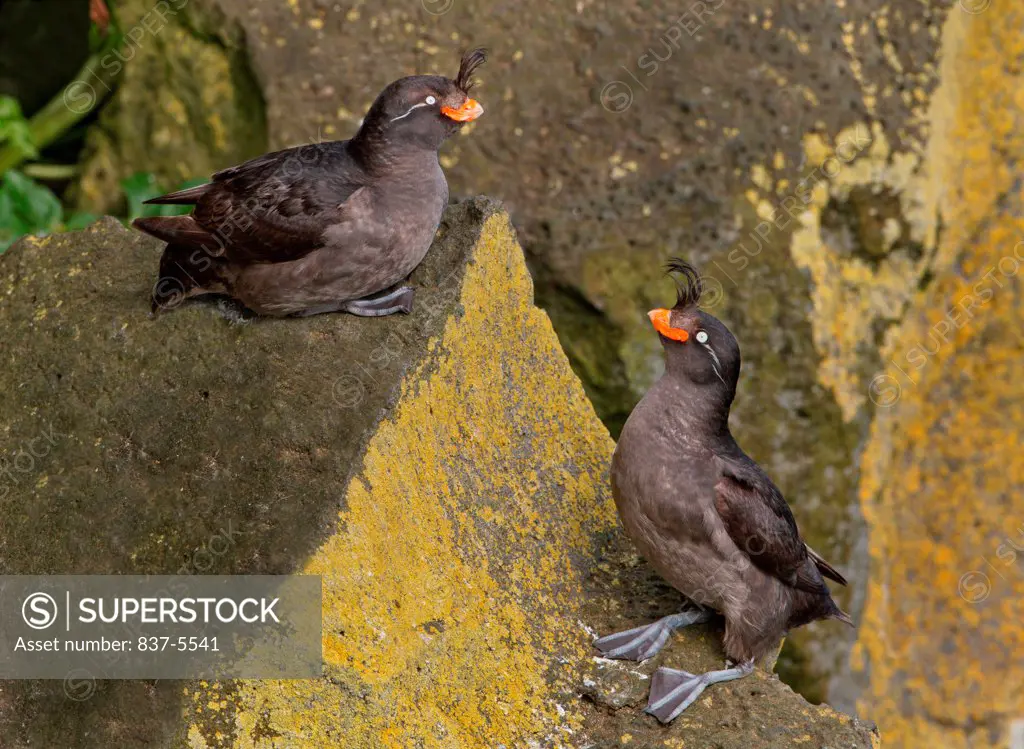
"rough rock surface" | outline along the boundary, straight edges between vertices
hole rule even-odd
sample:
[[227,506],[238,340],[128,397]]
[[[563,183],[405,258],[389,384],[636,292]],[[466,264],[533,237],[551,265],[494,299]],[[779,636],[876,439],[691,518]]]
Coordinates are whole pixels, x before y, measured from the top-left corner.
[[[733,423],[741,442],[771,473],[792,503],[805,535],[855,582],[840,602],[858,618],[867,578],[866,539],[858,505],[860,466],[875,410],[868,393],[886,331],[900,322],[913,289],[930,284],[934,239],[915,230],[919,198],[912,178],[919,173],[932,119],[940,129],[948,113],[931,111],[942,25],[949,14],[968,18],[988,12],[989,0],[840,0],[795,4],[787,0],[596,2],[589,0],[337,0],[191,0],[188,13],[224,18],[218,29],[240,29],[265,116],[265,146],[272,148],[349,136],[377,90],[401,73],[451,72],[458,49],[477,43],[492,47],[492,60],[480,73],[487,114],[443,153],[455,194],[482,192],[504,198],[523,237],[538,296],[601,418],[615,435],[635,402],[658,374],[662,355],[642,313],[671,297],[660,267],[674,253],[696,261],[717,280],[712,309],[729,323],[742,343],[745,366]],[[164,44],[163,38],[207,40],[183,12],[140,48],[106,124],[113,141],[95,144],[82,185],[84,202],[102,207],[113,193],[111,177],[154,166],[168,185],[229,163],[260,126],[224,118],[219,151],[207,147],[207,101],[224,102],[228,78],[191,70],[186,43]],[[791,637],[779,668],[804,694],[852,708],[858,685],[841,675],[853,634],[814,624]],[[126,112],[169,126],[139,129]],[[137,19],[149,9],[144,0],[129,0]],[[153,96],[151,91],[170,86],[177,94]]]
[[[223,167],[266,152],[267,126],[263,96],[246,57],[245,36],[240,26],[224,15],[216,5],[199,0],[126,0],[117,2],[118,19],[127,36],[121,50],[109,52],[98,62],[102,69],[121,74],[116,94],[101,112],[100,121],[86,136],[86,165],[72,196],[80,206],[88,206],[97,213],[122,212],[120,180],[139,172],[155,173],[169,189],[190,178],[209,175]],[[73,97],[106,96],[106,87],[89,74],[74,84]]]
[[942,82],[932,102],[944,115],[932,132],[922,178],[922,215],[932,219],[937,237],[932,283],[913,297],[902,323],[885,343],[883,367],[876,377],[875,392],[882,404],[863,463],[862,498],[872,529],[872,576],[862,635],[857,652],[872,676],[862,704],[885,728],[886,746],[962,749],[1020,746],[1024,736],[1024,672],[1020,655],[1024,637],[1024,584],[1020,553],[1024,546],[1024,464],[1019,453],[1024,433],[1023,345],[1020,332],[1024,321],[1024,183],[1020,174],[1024,152],[1024,38],[1017,32],[1024,21],[1024,7],[1010,0],[996,0],[982,13],[951,13],[943,32]]
[[[243,681],[228,683],[100,682],[86,700],[72,701],[58,682],[8,682],[0,687],[0,733],[5,747],[275,746],[440,747],[872,747],[878,736],[851,718],[812,706],[767,673],[711,690],[685,717],[666,729],[642,714],[643,677],[661,662],[694,669],[720,664],[717,632],[702,628],[679,636],[657,660],[615,673],[593,657],[591,634],[639,623],[680,603],[634,555],[617,528],[605,471],[613,445],[562,352],[547,316],[533,305],[531,280],[505,213],[481,198],[450,208],[431,254],[412,279],[419,289],[414,314],[373,321],[344,316],[231,323],[215,305],[200,302],[151,320],[146,305],[160,246],[108,219],[81,233],[22,241],[0,258],[0,418],[10,479],[0,492],[0,573],[316,572],[324,577],[324,678],[310,681]],[[16,458],[25,445],[35,446],[30,464]]]

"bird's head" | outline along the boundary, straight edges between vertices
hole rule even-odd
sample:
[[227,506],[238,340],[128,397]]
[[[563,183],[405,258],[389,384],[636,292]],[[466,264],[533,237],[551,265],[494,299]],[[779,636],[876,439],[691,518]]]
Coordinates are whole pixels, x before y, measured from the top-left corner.
[[486,50],[478,48],[463,54],[458,73],[454,79],[435,75],[421,75],[402,78],[392,83],[381,92],[367,114],[360,132],[371,140],[435,150],[463,125],[476,119],[483,114],[483,107],[469,95],[474,83],[473,74],[486,60]]
[[653,309],[648,315],[666,351],[666,372],[671,376],[683,377],[702,388],[706,388],[720,400],[730,404],[734,396],[740,369],[740,351],[737,341],[727,327],[715,317],[699,309],[699,303],[705,287],[699,272],[691,265],[681,260],[673,259],[668,266],[668,272],[676,277],[677,301],[673,309]]

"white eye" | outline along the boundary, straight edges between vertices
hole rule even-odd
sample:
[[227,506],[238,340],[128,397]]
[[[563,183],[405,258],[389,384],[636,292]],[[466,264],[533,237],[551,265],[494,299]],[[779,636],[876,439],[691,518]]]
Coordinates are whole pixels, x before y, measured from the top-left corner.
[[704,331],[697,332],[695,337],[697,341],[702,344],[707,343],[709,338],[708,334]]
[[426,99],[426,103],[429,105],[434,105],[436,102],[436,98],[433,96],[428,96]]

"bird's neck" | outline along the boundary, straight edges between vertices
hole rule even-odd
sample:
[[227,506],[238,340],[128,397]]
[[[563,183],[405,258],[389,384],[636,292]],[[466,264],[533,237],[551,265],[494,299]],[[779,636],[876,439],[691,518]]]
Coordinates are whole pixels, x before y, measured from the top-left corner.
[[383,132],[377,128],[364,125],[352,139],[350,149],[363,168],[372,174],[405,173],[416,173],[438,165],[438,153],[436,148],[420,145],[414,142],[403,141],[399,143],[387,138]]
[[699,385],[683,377],[667,374],[658,381],[655,387],[662,391],[663,396],[660,400],[664,405],[667,417],[682,426],[688,434],[715,440],[732,440],[728,422],[732,398],[715,388]]

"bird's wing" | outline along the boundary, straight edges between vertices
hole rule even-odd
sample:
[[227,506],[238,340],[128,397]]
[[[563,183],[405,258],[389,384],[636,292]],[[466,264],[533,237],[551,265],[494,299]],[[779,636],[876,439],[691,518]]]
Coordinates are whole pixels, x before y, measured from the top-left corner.
[[236,262],[279,262],[297,259],[324,246],[326,230],[353,223],[346,232],[356,239],[361,234],[378,232],[380,227],[364,225],[371,216],[367,208],[370,196],[364,175],[349,157],[345,142],[300,147],[265,155],[215,174],[212,183],[154,199],[156,203],[195,204],[193,215],[186,217],[158,217],[139,220],[137,227],[162,239],[187,245]]
[[755,566],[789,586],[810,592],[828,594],[828,590],[801,537],[791,511],[781,493],[764,472],[751,461],[739,461],[718,457],[716,461],[719,468],[719,476],[715,486],[715,505],[731,539]]

